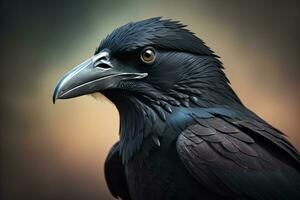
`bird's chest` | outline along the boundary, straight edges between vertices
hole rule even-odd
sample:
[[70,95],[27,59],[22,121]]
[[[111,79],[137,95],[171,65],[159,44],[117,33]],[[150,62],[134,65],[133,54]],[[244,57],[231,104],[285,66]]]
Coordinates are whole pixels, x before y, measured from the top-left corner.
[[143,154],[138,154],[126,165],[125,170],[130,194],[133,200],[163,200],[177,200],[186,199],[191,193],[187,190],[187,186],[189,181],[189,177],[181,163],[177,155],[175,146],[174,148],[163,149],[163,142],[161,148],[153,150],[146,158]]
[[160,146],[154,143],[150,136],[149,138],[144,140],[141,148],[125,166],[125,171],[129,190],[132,200],[178,200],[195,199],[192,197],[196,195],[192,191],[197,184],[194,181],[183,165],[177,153],[176,146],[176,142],[177,138],[180,133],[174,126],[170,126],[171,122],[168,122],[163,133],[157,134],[161,136],[160,141]]
[[[133,199],[134,200],[145,199],[143,200],[162,199],[171,199],[166,197],[169,193],[173,193],[175,188],[174,182],[176,177],[174,173],[175,173],[174,167],[171,167],[171,161],[166,158],[165,160],[157,157],[157,156],[152,154],[147,158],[145,160],[135,159],[128,163],[125,169],[130,193]],[[139,157],[137,155],[135,158]]]

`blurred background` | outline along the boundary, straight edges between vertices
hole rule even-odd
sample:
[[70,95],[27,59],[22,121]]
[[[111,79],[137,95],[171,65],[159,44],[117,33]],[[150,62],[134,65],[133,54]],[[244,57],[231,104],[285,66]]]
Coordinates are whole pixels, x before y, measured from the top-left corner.
[[244,103],[252,110],[289,136],[292,143],[300,150],[299,116],[300,112],[300,69],[299,65],[300,41],[300,1],[217,1],[213,0],[181,1],[159,1],[155,0],[139,1],[132,0],[122,1],[83,1],[1,0],[0,8],[1,36],[0,40],[1,62],[1,176],[1,199],[6,200],[32,199],[49,200],[112,199],[105,184],[103,173],[103,162],[112,144],[118,140],[118,114],[114,105],[104,98],[96,100],[89,96],[58,102],[53,106],[51,99],[54,86],[61,75],[93,54],[101,39],[115,28],[128,22],[158,16],[180,20],[201,38],[220,56],[233,87]]

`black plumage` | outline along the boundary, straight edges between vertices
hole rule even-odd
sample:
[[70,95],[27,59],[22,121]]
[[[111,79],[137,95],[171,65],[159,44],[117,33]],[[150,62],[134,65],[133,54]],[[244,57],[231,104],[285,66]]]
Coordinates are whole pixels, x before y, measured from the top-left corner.
[[[101,64],[101,70],[108,68],[122,73],[121,79],[110,78],[118,75],[110,75],[96,80],[97,86],[90,86],[87,91],[81,91],[68,96],[63,95],[69,92],[95,81],[89,81],[74,84],[67,92],[60,93],[65,84],[64,77],[55,91],[54,100],[58,98],[69,98],[97,91],[101,92],[115,104],[120,114],[120,141],[114,145],[105,163],[105,174],[108,186],[113,196],[128,200],[147,200],[170,199],[174,200],[215,199],[300,199],[300,156],[297,150],[290,144],[285,135],[260,118],[244,106],[232,89],[223,71],[223,67],[217,56],[197,37],[178,22],[156,18],[127,24],[115,30],[103,40],[97,49],[94,58],[102,52],[108,52],[110,65],[105,67]],[[153,63],[146,63],[141,60],[141,52],[148,47],[155,50],[155,59]],[[68,82],[73,82],[80,73],[75,70]],[[97,83],[100,79],[106,83]],[[105,85],[100,88],[99,84]]]

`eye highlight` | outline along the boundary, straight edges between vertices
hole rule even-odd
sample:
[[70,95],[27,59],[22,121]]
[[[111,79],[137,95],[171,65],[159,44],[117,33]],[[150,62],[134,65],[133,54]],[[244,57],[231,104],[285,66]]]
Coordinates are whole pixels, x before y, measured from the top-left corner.
[[154,48],[152,47],[148,47],[144,48],[141,52],[141,56],[140,56],[142,61],[147,64],[150,64],[154,62],[156,57],[156,53]]

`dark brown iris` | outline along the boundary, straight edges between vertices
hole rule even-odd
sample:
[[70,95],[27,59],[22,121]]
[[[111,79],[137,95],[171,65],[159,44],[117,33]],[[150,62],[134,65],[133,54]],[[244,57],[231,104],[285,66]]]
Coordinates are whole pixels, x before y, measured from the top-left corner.
[[142,51],[141,56],[142,61],[148,64],[153,63],[155,59],[156,55],[155,57],[155,52],[154,48],[150,47],[149,47],[147,48],[146,48]]

